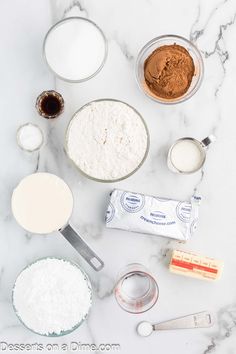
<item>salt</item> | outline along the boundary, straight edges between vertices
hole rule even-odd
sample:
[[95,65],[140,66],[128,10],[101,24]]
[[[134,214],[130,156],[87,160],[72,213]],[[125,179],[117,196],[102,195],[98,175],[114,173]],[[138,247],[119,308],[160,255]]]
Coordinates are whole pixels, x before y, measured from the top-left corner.
[[17,141],[19,146],[24,150],[31,152],[38,150],[42,145],[43,143],[43,134],[40,128],[36,125],[29,123],[23,125],[18,129],[17,134]]
[[54,258],[48,258],[39,260],[28,267],[21,272],[16,281],[13,291],[13,304],[17,315],[26,327],[37,333],[44,335],[60,334],[66,331],[71,331],[76,326],[80,324],[86,317],[89,311],[91,304],[91,287],[88,279],[82,271],[78,267],[67,261]]
[[148,336],[152,333],[153,329],[153,327],[151,323],[144,321],[140,323],[139,324],[137,327],[137,331],[139,335],[144,337]]

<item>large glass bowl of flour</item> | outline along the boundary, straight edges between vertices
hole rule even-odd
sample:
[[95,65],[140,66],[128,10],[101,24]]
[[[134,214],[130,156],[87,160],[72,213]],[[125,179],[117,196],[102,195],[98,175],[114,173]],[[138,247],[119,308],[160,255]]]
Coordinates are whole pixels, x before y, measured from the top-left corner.
[[147,126],[141,115],[131,106],[124,102],[113,99],[100,99],[91,102],[80,108],[73,116],[67,128],[65,140],[65,149],[70,160],[72,161],[82,174],[91,179],[101,182],[114,182],[122,180],[130,176],[138,170],[146,159],[148,153],[150,142],[149,134]]

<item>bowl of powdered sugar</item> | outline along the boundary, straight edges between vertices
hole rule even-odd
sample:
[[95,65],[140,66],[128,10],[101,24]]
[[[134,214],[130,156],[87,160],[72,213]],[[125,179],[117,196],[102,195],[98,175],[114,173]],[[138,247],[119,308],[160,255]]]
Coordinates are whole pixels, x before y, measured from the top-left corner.
[[91,102],[85,105],[76,112],[72,118],[67,129],[65,143],[65,148],[68,156],[79,170],[83,174],[89,178],[101,182],[113,182],[122,180],[130,176],[140,168],[147,156],[149,148],[149,133],[145,122],[139,113],[131,106],[126,103],[112,99],[99,99]]
[[64,335],[70,333],[81,325],[88,315],[92,302],[92,291],[91,284],[88,277],[84,271],[75,264],[69,261],[57,258],[49,258],[40,259],[26,267],[17,277],[12,293],[13,308],[17,316],[24,326],[36,334],[53,337]]

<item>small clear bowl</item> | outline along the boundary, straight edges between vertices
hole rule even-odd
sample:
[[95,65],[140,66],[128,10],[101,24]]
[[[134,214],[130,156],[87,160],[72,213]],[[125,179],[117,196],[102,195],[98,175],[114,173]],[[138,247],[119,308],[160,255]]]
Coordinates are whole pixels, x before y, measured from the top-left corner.
[[[107,183],[112,183],[120,181],[125,179],[129,177],[135,173],[142,166],[146,159],[149,151],[150,143],[150,136],[147,125],[145,121],[139,112],[133,107],[125,102],[119,100],[107,98],[103,98],[105,99],[98,99],[90,102],[81,107],[80,109],[75,112],[70,121],[68,125],[66,130],[65,143],[65,150],[67,155],[69,159],[73,164],[79,171],[81,174],[90,179],[98,182]],[[87,174],[70,158],[68,150],[68,136],[70,127],[73,120],[76,116],[78,112],[82,111],[83,109],[89,105],[94,102],[101,102],[103,101],[109,101],[120,102],[126,105],[130,108],[134,110],[137,114],[142,122],[146,131],[147,137],[147,145],[145,153],[142,160],[141,161],[137,167],[131,172],[127,175],[120,178],[109,180],[107,180],[96,178]]]
[[[143,313],[147,311],[153,307],[156,303],[159,297],[159,288],[157,283],[154,277],[152,276],[147,268],[141,264],[137,263],[133,263],[128,265],[119,273],[117,282],[114,289],[114,294],[117,302],[120,307],[124,310],[130,313],[136,314]],[[135,280],[131,279],[135,277]],[[128,283],[125,285],[126,281]]]
[[[64,19],[63,19],[58,22],[49,29],[45,37],[43,45],[43,56],[48,66],[52,73],[62,80],[67,82],[74,83],[80,83],[88,80],[92,78],[98,74],[102,69],[103,68],[107,58],[108,52],[108,45],[107,40],[103,32],[99,26],[94,22],[86,18],[82,17],[69,17]],[[63,25],[68,22],[72,22],[70,21],[86,21],[96,28],[100,33],[101,34],[104,41],[104,45],[105,47],[103,60],[97,70],[89,76],[81,79],[76,78],[76,77],[72,79],[70,78],[64,77],[57,73],[50,64],[47,59],[46,50],[46,46],[47,40],[52,32],[58,27]]]
[[[38,125],[28,122],[30,123],[26,123],[18,127],[16,134],[16,138],[18,146],[23,150],[29,152],[34,152],[39,151],[42,147],[44,143],[44,135],[42,130]],[[31,148],[26,148],[22,143],[20,137],[21,131],[26,127],[31,127],[29,126],[36,128],[40,132],[41,136],[41,141],[35,148],[29,149]]]
[[[196,46],[188,40],[180,36],[174,35],[163,35],[153,39],[146,44],[141,50],[138,55],[135,68],[136,78],[138,85],[142,92],[150,98],[157,102],[165,104],[176,104],[185,101],[191,97],[196,93],[200,86],[203,78],[204,72],[204,66],[202,57],[200,52]],[[172,99],[167,99],[160,97],[158,97],[151,92],[147,85],[145,81],[144,74],[144,64],[146,59],[150,56],[153,51],[162,46],[167,45],[172,45],[175,44],[179,45],[185,48],[189,53],[194,61],[195,71],[191,84],[187,92],[183,95],[179,97]]]
[[[54,119],[61,115],[63,113],[64,109],[64,100],[61,94],[54,90],[46,90],[48,91],[44,91],[37,97],[35,107],[39,115],[47,119]],[[45,113],[42,108],[42,103],[44,99],[48,98],[49,97],[53,97],[57,100],[60,107],[59,111],[53,114]]]
[[[22,270],[18,275],[15,281],[12,291],[12,305],[15,313],[17,317],[23,326],[30,331],[35,334],[40,335],[46,337],[60,337],[69,334],[81,326],[81,325],[86,319],[87,318],[92,305],[92,286],[88,276],[83,269],[82,269],[75,263],[66,259],[58,257],[43,257],[29,264],[24,268]],[[83,274],[86,281],[91,294],[91,303],[87,313],[84,319],[83,319],[71,329],[66,331],[63,331],[59,334],[54,333],[46,334],[39,333],[28,327],[23,321],[17,312],[17,311],[14,304],[14,290],[16,282],[21,273],[26,269],[39,261],[43,260],[47,260],[45,259],[53,259],[62,260],[69,263],[73,266],[78,268],[82,273]]]

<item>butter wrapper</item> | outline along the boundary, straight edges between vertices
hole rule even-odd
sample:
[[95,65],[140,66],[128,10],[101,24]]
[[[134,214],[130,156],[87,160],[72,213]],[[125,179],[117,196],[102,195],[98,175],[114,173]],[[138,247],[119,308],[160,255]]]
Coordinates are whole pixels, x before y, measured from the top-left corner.
[[188,240],[194,232],[198,218],[198,211],[201,198],[197,196],[193,196],[190,201],[181,201],[151,196],[115,189],[111,192],[110,201],[106,215],[106,226],[109,228],[115,228],[135,232],[162,236],[184,241]]

